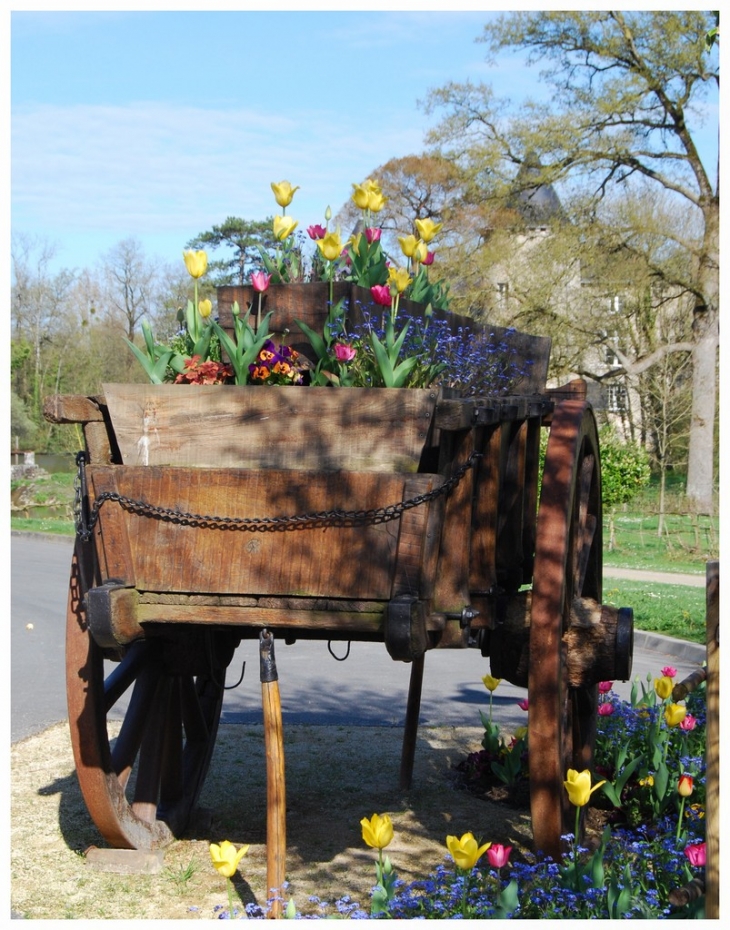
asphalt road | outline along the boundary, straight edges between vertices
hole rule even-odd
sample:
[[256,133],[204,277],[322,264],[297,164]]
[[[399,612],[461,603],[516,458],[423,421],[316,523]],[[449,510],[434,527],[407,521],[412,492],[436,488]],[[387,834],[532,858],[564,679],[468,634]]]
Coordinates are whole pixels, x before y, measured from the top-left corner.
[[[66,602],[73,542],[70,538],[13,533],[11,547],[11,743],[29,737],[66,718],[64,647]],[[404,720],[411,666],[391,660],[382,644],[352,643],[348,659],[339,662],[329,653],[327,642],[299,642],[292,646],[275,644],[284,722],[352,726],[401,726]],[[490,667],[477,649],[461,650],[433,650],[426,657],[420,721],[422,725],[480,725],[479,711],[488,712],[489,698],[480,680]],[[242,642],[229,669],[228,682],[237,682],[244,661],[247,671],[240,686],[227,692],[221,717],[224,724],[261,722],[258,641]],[[693,671],[704,659],[703,647],[649,634],[636,633],[632,679],[656,675],[664,664],[676,665],[681,676]],[[503,682],[493,696],[493,719],[510,728],[525,722],[526,714],[516,704],[527,692]],[[631,683],[615,685],[620,696],[628,699]],[[332,651],[341,658],[346,652],[345,644],[333,644]]]

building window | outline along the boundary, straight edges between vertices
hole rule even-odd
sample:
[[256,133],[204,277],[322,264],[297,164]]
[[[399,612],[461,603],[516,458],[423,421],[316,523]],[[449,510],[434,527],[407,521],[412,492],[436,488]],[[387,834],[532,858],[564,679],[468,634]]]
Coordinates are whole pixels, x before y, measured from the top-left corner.
[[627,406],[627,392],[624,384],[615,383],[607,385],[607,408],[610,413],[622,413],[626,412]]

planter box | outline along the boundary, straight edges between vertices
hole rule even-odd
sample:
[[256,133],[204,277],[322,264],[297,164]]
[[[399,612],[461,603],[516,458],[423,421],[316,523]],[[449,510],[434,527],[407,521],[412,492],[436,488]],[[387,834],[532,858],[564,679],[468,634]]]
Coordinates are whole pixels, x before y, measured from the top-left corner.
[[[321,333],[327,317],[329,301],[329,285],[325,281],[279,285],[272,285],[262,296],[261,307],[262,315],[273,310],[270,327],[272,333],[307,357],[312,358],[311,346],[295,321],[300,319],[316,332]],[[493,341],[506,343],[515,351],[514,360],[519,363],[530,362],[524,366],[525,374],[519,385],[520,394],[532,394],[544,391],[550,352],[550,338],[538,337],[476,321],[464,316],[434,309],[433,318],[448,321],[451,331],[456,334],[461,328],[474,332],[487,332],[493,336]],[[348,303],[348,320],[351,327],[363,323],[365,313],[372,317],[380,317],[385,308],[375,303],[368,289],[359,287],[349,282],[335,282],[333,286],[333,299],[335,303],[344,297]],[[233,326],[232,306],[236,301],[242,314],[251,308],[252,318],[257,314],[259,295],[250,285],[218,287],[217,292],[218,310],[220,325],[232,336]],[[399,304],[399,316],[422,316],[426,306],[402,298]]]

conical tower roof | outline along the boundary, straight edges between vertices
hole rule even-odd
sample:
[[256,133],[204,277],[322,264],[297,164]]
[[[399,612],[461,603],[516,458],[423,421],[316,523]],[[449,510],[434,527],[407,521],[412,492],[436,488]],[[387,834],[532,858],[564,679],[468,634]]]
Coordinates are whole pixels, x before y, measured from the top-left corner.
[[516,176],[512,193],[507,202],[508,207],[518,213],[528,227],[543,227],[565,218],[561,203],[552,185],[539,182],[542,165],[535,151],[529,151],[526,156]]

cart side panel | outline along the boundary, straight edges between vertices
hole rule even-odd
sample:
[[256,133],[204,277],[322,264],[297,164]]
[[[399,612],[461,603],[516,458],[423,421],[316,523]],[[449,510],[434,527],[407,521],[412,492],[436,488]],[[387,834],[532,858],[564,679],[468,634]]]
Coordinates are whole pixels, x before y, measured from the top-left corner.
[[[409,476],[351,472],[328,475],[300,471],[109,466],[87,469],[93,496],[112,488],[123,497],[179,513],[181,518],[170,521],[126,509],[114,501],[103,501],[99,513],[102,566],[117,552],[129,552],[129,567],[123,580],[141,590],[203,594],[267,595],[388,600],[407,583],[413,590],[428,589],[433,580],[424,578],[424,566],[433,571],[428,545],[441,530],[428,515],[432,504],[426,502],[408,511],[402,520],[351,527],[252,531],[191,526],[187,514],[255,520],[335,511],[374,510],[423,494],[442,483],[440,476],[424,474]],[[112,544],[112,553],[106,553],[108,538]]]
[[105,398],[121,455],[121,464],[248,468],[295,469],[329,472],[340,470],[416,472],[430,433],[438,392],[422,388],[403,391],[384,389],[333,390],[291,386],[287,388],[198,386],[104,384]]

